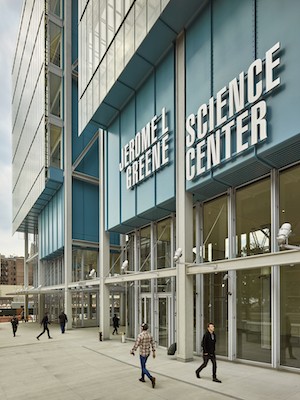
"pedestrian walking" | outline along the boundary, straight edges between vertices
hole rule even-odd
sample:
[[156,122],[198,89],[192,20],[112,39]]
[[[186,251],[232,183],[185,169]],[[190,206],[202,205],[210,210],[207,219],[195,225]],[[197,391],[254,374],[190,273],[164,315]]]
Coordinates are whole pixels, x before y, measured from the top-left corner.
[[12,327],[13,333],[14,338],[16,335],[17,330],[19,322],[17,317],[14,315],[11,320]]
[[116,314],[114,314],[113,321],[113,325],[114,329],[112,333],[114,335],[115,332],[118,336],[119,320],[119,319]]
[[154,340],[152,336],[148,331],[148,325],[145,323],[141,325],[141,332],[138,336],[134,345],[129,354],[135,355],[135,352],[139,346],[140,355],[141,375],[140,382],[145,382],[145,374],[149,378],[152,384],[152,388],[154,388],[156,383],[156,378],[152,376],[146,367],[147,360],[150,354],[152,348],[153,357],[154,359],[156,355],[155,350],[155,344]]
[[43,331],[36,337],[39,341],[39,337],[45,333],[45,331],[47,331],[48,337],[49,339],[53,339],[52,338],[50,335],[49,329],[48,326],[50,323],[49,319],[48,318],[48,313],[45,313],[45,314],[41,322],[41,326],[43,326]]
[[222,382],[217,378],[216,374],[217,368],[215,352],[216,336],[214,330],[215,329],[214,324],[210,322],[207,326],[207,330],[204,335],[202,340],[203,354],[203,362],[201,366],[195,371],[197,379],[198,378],[200,378],[200,372],[206,367],[209,360],[211,360],[212,364],[212,372],[213,376],[212,380],[215,382],[220,383]]
[[59,316],[59,321],[62,335],[63,334],[65,333],[65,326],[68,321],[67,315],[62,311]]

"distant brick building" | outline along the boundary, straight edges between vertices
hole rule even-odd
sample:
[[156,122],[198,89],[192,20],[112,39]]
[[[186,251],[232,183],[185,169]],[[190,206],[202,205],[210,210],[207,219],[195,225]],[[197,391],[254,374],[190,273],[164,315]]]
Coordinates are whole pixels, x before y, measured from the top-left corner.
[[[1,255],[0,281],[0,284],[5,285],[24,285],[24,257],[6,257]],[[32,285],[32,271],[29,271],[29,284]]]

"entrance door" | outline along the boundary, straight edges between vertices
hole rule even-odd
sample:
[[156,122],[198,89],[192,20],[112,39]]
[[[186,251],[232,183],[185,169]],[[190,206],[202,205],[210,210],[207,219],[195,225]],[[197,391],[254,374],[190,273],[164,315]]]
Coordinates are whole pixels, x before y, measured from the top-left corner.
[[141,322],[143,323],[147,323],[149,327],[149,331],[151,331],[151,297],[146,295],[144,295],[141,299]]
[[172,319],[171,321],[172,314],[171,310],[172,304],[171,299],[171,295],[159,294],[157,298],[157,302],[158,316],[157,320],[158,332],[158,345],[164,347],[169,347],[171,339]]

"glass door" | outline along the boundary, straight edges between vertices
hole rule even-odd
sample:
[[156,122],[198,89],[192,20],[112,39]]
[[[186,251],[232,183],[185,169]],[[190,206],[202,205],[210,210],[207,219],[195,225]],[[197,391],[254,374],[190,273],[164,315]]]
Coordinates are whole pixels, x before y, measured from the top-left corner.
[[161,293],[158,297],[158,345],[164,347],[168,348],[171,343],[170,342],[171,317],[171,296],[169,295],[161,295]]
[[149,332],[151,332],[151,297],[148,295],[143,295],[141,298],[141,308],[140,306],[141,314],[141,320],[140,318],[141,323],[147,323],[149,327]]

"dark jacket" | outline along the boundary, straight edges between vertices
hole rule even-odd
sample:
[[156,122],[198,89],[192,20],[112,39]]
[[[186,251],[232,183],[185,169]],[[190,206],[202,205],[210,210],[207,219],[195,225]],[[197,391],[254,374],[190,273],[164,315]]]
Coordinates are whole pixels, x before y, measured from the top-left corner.
[[113,319],[113,326],[117,328],[119,327],[119,318],[116,316],[114,316]]
[[47,315],[45,315],[42,320],[41,323],[42,326],[44,326],[44,328],[47,328],[50,323]]
[[64,323],[68,322],[67,316],[66,314],[62,312],[59,316],[59,321],[61,324]]
[[201,344],[203,348],[203,353],[214,354],[215,354],[215,349],[216,337],[215,333],[212,334],[207,330],[204,335]]

